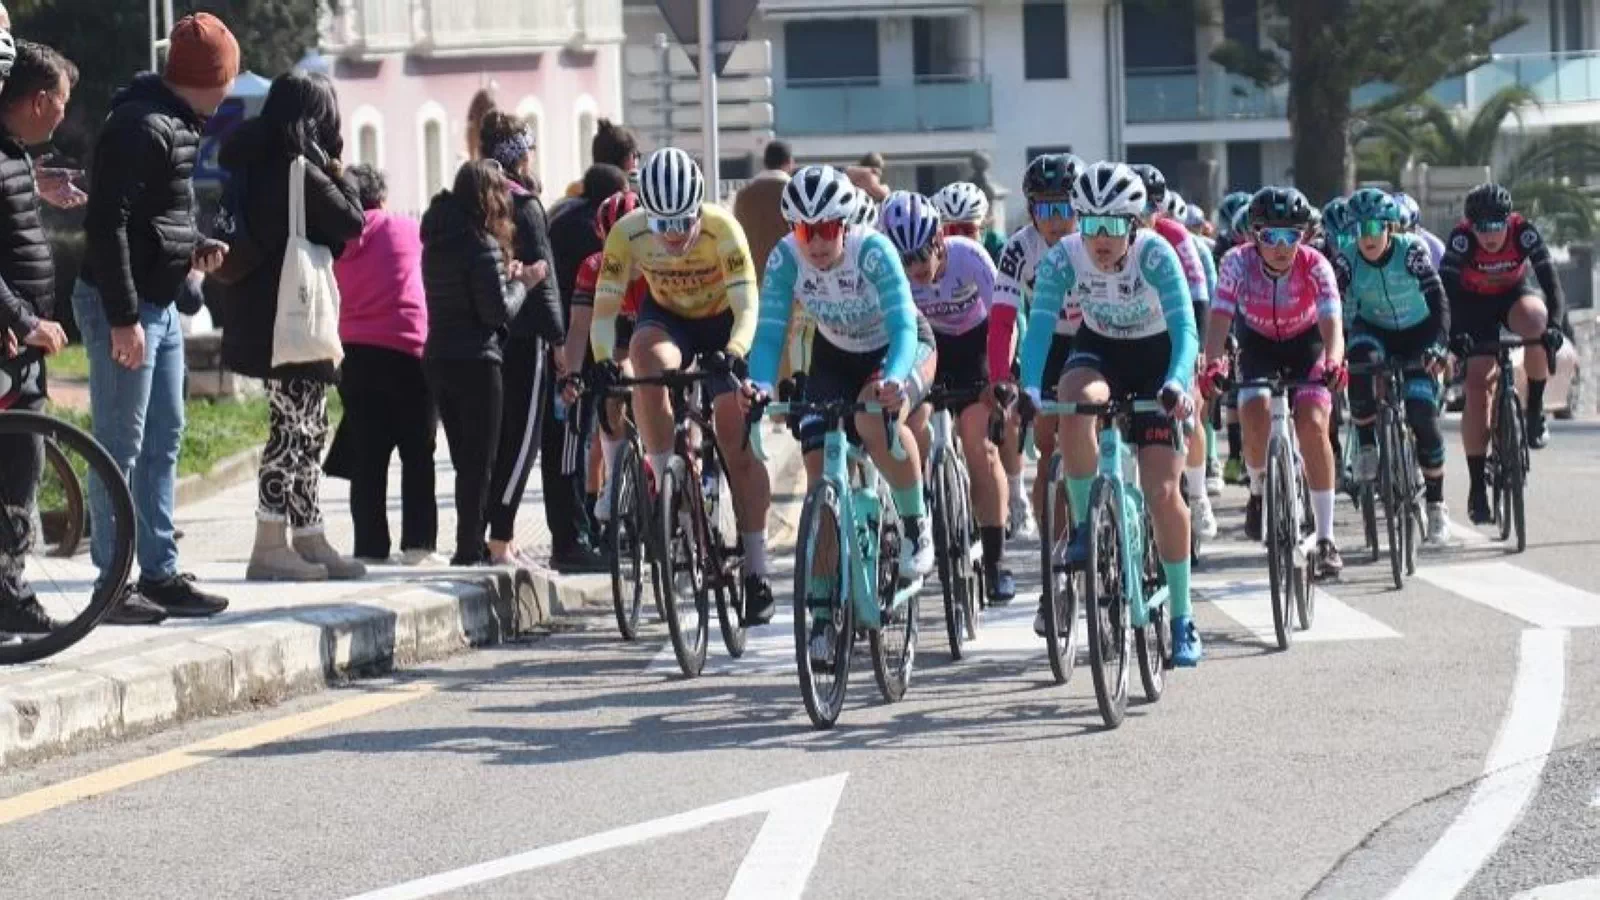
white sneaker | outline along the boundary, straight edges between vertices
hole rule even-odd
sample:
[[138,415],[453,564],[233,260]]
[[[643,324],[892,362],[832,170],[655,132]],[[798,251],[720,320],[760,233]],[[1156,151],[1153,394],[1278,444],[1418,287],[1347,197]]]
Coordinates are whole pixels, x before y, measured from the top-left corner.
[[612,505],[613,484],[609,480],[597,498],[594,508],[595,518],[602,523],[608,523],[611,517]]
[[446,560],[434,551],[423,548],[412,548],[403,551],[400,556],[400,561],[402,565],[410,567],[431,567],[442,565]]
[[1034,518],[1029,499],[1025,495],[1012,498],[1009,511],[1008,531],[1009,536],[1019,539],[1031,539],[1037,535],[1037,526]]
[[935,560],[931,537],[931,523],[927,515],[916,518],[915,537],[908,533],[902,535],[901,555],[902,567],[913,576],[927,576],[933,571]]
[[1218,524],[1208,496],[1190,500],[1191,518],[1191,528],[1205,540],[1214,539],[1218,533]]
[[1378,479],[1379,469],[1379,454],[1376,446],[1359,448],[1356,463],[1356,476],[1359,481],[1365,483],[1372,483]]
[[1451,529],[1447,505],[1443,501],[1427,504],[1427,530],[1424,540],[1424,544],[1432,546],[1441,546],[1447,544],[1451,537]]
[[1222,495],[1223,489],[1223,481],[1220,474],[1213,471],[1205,479],[1206,492],[1209,497],[1218,497]]

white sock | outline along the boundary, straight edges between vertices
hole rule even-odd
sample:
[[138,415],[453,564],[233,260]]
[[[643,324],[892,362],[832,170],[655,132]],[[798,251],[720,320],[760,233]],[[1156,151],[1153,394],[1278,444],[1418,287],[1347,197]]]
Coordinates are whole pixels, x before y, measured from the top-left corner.
[[669,467],[673,454],[671,451],[659,453],[648,453],[647,455],[651,468],[655,475],[658,485]]
[[603,462],[604,477],[609,478],[614,466],[615,457],[623,442],[622,438],[610,439],[602,436],[600,440]]
[[766,577],[769,573],[765,542],[766,536],[764,531],[742,533],[745,573]]
[[1249,481],[1249,492],[1252,497],[1260,497],[1264,492],[1264,488],[1265,470],[1247,466]]
[[1332,540],[1335,497],[1335,491],[1316,491],[1312,490],[1311,497],[1317,536],[1319,540]]
[[1011,503],[1014,504],[1025,499],[1024,484],[1024,479],[1020,472],[1016,474],[1008,474],[1009,494]]
[[1186,474],[1188,486],[1188,499],[1195,500],[1203,499],[1207,496],[1205,484],[1205,466],[1203,462],[1200,466],[1186,467]]

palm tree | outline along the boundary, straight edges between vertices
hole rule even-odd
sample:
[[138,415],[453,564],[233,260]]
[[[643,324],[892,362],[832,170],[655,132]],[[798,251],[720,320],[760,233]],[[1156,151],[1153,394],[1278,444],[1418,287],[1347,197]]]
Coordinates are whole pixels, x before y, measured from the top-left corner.
[[[1512,85],[1495,92],[1466,119],[1427,95],[1408,106],[1371,117],[1359,125],[1355,138],[1358,150],[1358,178],[1399,183],[1400,173],[1410,162],[1437,166],[1492,166],[1506,121],[1514,118],[1520,125],[1523,108],[1541,106],[1536,95],[1524,86]],[[1588,128],[1558,128],[1525,141],[1496,175],[1512,192],[1524,213],[1538,220],[1555,243],[1591,239],[1600,229],[1600,198],[1581,183],[1590,172],[1600,172],[1600,135]]]

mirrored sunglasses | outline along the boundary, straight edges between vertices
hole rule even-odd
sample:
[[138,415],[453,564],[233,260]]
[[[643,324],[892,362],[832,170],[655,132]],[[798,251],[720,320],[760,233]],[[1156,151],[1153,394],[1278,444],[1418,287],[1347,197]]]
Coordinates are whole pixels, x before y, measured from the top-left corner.
[[1275,247],[1286,247],[1295,245],[1302,239],[1303,233],[1301,229],[1292,227],[1263,227],[1256,230],[1255,235],[1258,242]]
[[685,216],[665,217],[649,216],[647,219],[650,230],[657,235],[677,235],[686,234],[693,230],[698,223],[698,216]]
[[793,223],[793,230],[797,239],[802,242],[808,242],[814,239],[829,241],[836,239],[844,228],[844,222],[840,220],[829,220],[813,223],[799,222]]
[[1052,219],[1069,220],[1074,217],[1074,211],[1069,201],[1041,201],[1033,204],[1031,208],[1032,216],[1035,220],[1045,220]]
[[1101,236],[1122,237],[1128,235],[1131,230],[1131,223],[1128,218],[1120,216],[1082,216],[1080,223],[1080,228],[1087,237],[1097,237]]

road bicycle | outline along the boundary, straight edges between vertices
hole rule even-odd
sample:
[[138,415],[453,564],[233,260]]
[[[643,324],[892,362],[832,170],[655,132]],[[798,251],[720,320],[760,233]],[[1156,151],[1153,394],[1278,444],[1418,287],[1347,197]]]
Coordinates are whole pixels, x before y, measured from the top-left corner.
[[1486,486],[1492,491],[1491,508],[1502,542],[1515,534],[1517,553],[1526,549],[1525,487],[1531,470],[1531,458],[1522,403],[1516,390],[1512,351],[1520,347],[1545,345],[1542,340],[1528,340],[1518,337],[1502,337],[1498,340],[1474,343],[1467,356],[1494,356],[1497,365],[1496,394],[1491,410],[1491,438],[1484,466]]
[[[610,517],[605,523],[601,538],[601,548],[608,561],[614,611],[620,634],[627,641],[637,641],[644,592],[646,588],[646,567],[658,615],[665,621],[663,590],[655,557],[647,551],[655,486],[654,475],[648,469],[639,435],[630,415],[623,416],[621,441],[603,489],[610,495]],[[631,391],[627,385],[612,385],[597,394],[604,398],[630,399]],[[618,437],[611,428],[602,401],[596,405],[599,428],[610,440]]]
[[1279,650],[1286,650],[1292,645],[1296,617],[1301,631],[1311,628],[1315,613],[1312,561],[1317,543],[1307,483],[1289,399],[1290,392],[1308,388],[1326,388],[1326,383],[1274,377],[1238,382],[1240,392],[1266,390],[1270,396],[1271,425],[1268,438],[1262,523],[1263,542],[1266,548],[1275,636]]
[[[868,455],[847,436],[845,423],[858,413],[882,415],[894,459],[905,460],[908,450],[899,443],[895,416],[874,402],[847,400],[820,402],[762,402],[753,411],[753,420],[762,416],[820,417],[826,429],[822,477],[808,489],[802,508],[795,551],[794,620],[797,670],[804,705],[815,728],[828,729],[836,723],[846,696],[854,646],[859,637],[867,636],[877,684],[886,702],[902,700],[912,676],[916,652],[921,577],[902,579],[900,569],[901,526],[887,485]],[[822,623],[829,650],[825,658],[814,658],[810,644],[813,621]],[[756,458],[766,461],[759,425],[753,423],[747,433]]]
[[1158,702],[1165,689],[1165,673],[1172,665],[1165,576],[1156,547],[1150,515],[1139,481],[1137,455],[1127,435],[1134,414],[1167,412],[1165,406],[1155,398],[1126,397],[1101,404],[1042,402],[1037,413],[1044,416],[1083,415],[1099,418],[1097,474],[1091,483],[1086,527],[1088,556],[1080,568],[1069,562],[1072,536],[1061,517],[1071,518],[1063,456],[1059,448],[1051,459],[1044,514],[1046,523],[1041,551],[1044,614],[1052,667],[1061,683],[1069,678],[1076,651],[1075,630],[1080,591],[1086,615],[1090,662],[1098,709],[1107,728],[1118,728],[1125,718],[1129,691],[1131,650],[1135,650],[1146,702]]
[[1377,481],[1359,484],[1359,500],[1369,548],[1375,562],[1379,557],[1376,511],[1380,501],[1383,509],[1392,577],[1396,589],[1403,588],[1403,577],[1415,574],[1418,537],[1425,524],[1424,486],[1417,460],[1414,442],[1406,420],[1404,390],[1410,373],[1417,369],[1417,362],[1393,357],[1370,363],[1351,363],[1351,375],[1372,375],[1378,404],[1375,432],[1379,462]]

